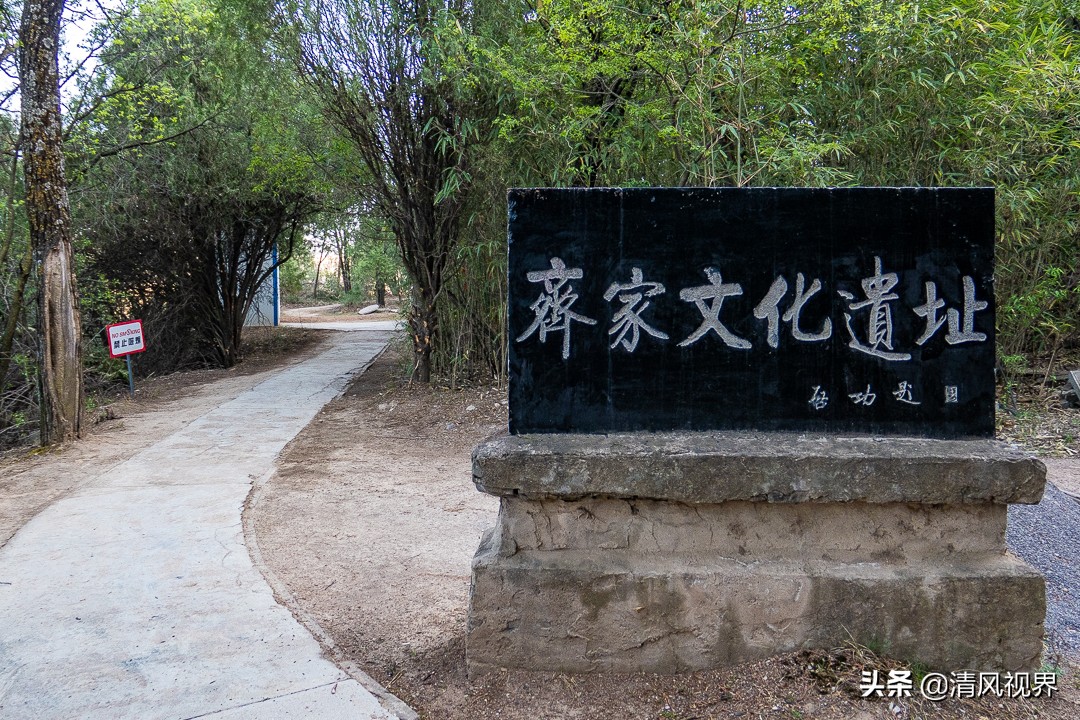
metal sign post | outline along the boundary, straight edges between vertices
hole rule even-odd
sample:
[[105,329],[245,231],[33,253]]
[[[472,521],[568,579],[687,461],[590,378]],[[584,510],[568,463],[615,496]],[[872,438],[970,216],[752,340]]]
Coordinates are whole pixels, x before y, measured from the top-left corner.
[[129,390],[130,396],[133,400],[135,396],[133,375],[131,357],[131,353],[125,356],[127,368],[129,384]]

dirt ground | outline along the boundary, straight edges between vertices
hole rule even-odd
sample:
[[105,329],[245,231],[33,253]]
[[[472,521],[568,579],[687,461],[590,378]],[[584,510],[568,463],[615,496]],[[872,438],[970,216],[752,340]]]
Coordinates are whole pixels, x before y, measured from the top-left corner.
[[1080,689],[1075,671],[1059,679],[1059,694],[1050,700],[955,700],[937,704],[917,698],[864,700],[857,696],[861,670],[900,667],[861,648],[841,648],[825,653],[798,653],[725,670],[676,676],[576,676],[507,671],[470,683],[464,672],[464,642],[470,563],[484,529],[493,525],[498,501],[476,491],[471,481],[470,454],[480,440],[506,427],[505,390],[496,387],[432,388],[403,384],[403,353],[389,351],[322,412],[282,453],[278,473],[263,487],[258,502],[248,509],[265,564],[290,589],[298,617],[317,624],[328,637],[327,647],[340,660],[355,664],[417,710],[422,718],[533,720],[537,718],[648,718],[689,720],[693,718],[817,718],[835,720],[869,720],[873,718],[1043,718],[1063,720],[1080,717]]
[[[485,386],[454,389],[404,385],[405,354],[389,351],[289,444],[279,459],[279,472],[252,493],[244,522],[281,598],[344,667],[362,669],[412,706],[424,718],[531,720],[538,718],[622,719],[803,718],[862,720],[907,718],[1071,720],[1080,716],[1080,677],[1062,658],[1047,658],[1062,673],[1055,698],[1026,701],[989,699],[932,703],[914,698],[864,700],[857,697],[861,670],[898,667],[860,647],[794,654],[724,670],[675,676],[574,676],[506,671],[471,683],[464,673],[464,637],[470,562],[483,530],[493,525],[498,501],[475,490],[471,482],[470,455],[476,443],[506,426],[505,389]],[[83,441],[48,453],[10,454],[0,460],[0,547],[30,516],[77,486],[85,464],[116,462],[204,413],[222,389],[257,384],[263,372],[317,352],[323,332],[283,328],[249,335],[252,345],[245,362],[233,370],[186,373],[138,383],[136,403],[121,398],[97,411],[98,422],[88,427]],[[1002,433],[1064,456],[1076,446],[1063,441],[1075,425],[1078,411],[1054,407],[1050,426],[1021,400],[1021,413],[1002,422]],[[306,313],[305,319],[325,321],[328,315],[355,320],[354,314],[334,309]]]

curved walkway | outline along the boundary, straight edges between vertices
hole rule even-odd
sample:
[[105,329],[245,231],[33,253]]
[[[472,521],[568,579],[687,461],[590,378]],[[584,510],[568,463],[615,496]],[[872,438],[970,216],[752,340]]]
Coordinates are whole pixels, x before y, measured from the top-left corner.
[[351,375],[362,370],[383,350],[393,331],[370,324],[360,331],[337,334],[329,351],[276,373],[252,389],[222,399],[217,407],[119,464],[101,465],[98,475],[81,482],[78,490],[43,510],[0,549],[0,718],[222,718],[395,718],[395,709],[407,711],[393,696],[375,697],[381,689],[366,678],[363,685],[324,657],[317,642],[274,598],[270,588],[251,561],[244,542],[240,511],[253,482],[273,471],[275,456],[346,384]]

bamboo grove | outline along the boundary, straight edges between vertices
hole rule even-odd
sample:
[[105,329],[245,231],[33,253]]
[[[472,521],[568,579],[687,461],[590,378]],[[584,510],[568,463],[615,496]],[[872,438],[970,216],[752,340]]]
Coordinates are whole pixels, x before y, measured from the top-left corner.
[[[238,362],[244,315],[269,253],[282,262],[334,244],[352,286],[387,286],[406,295],[416,380],[500,377],[505,370],[505,192],[518,186],[995,186],[997,193],[998,354],[1003,371],[1074,348],[1080,340],[1080,1],[1029,0],[744,2],[740,0],[564,0],[495,2],[487,0],[142,0],[109,10],[48,0],[3,5],[4,68],[10,78],[0,124],[5,159],[0,216],[0,446],[54,439],[51,406],[85,398],[117,374],[100,344],[102,327],[113,320],[140,315],[159,354],[140,360],[140,373]],[[48,187],[66,187],[71,220],[40,212],[29,120],[27,101],[33,83],[35,17],[62,31],[57,78],[61,129],[52,140],[67,172]],[[54,328],[49,309],[58,292],[48,252],[59,242],[71,244],[69,273],[78,294],[70,317]],[[86,392],[47,347],[58,331],[79,365]],[[46,239],[37,228],[49,220],[67,234]]]

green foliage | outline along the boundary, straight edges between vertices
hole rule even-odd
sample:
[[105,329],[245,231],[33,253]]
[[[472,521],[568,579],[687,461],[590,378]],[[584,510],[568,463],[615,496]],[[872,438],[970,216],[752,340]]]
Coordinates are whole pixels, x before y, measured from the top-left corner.
[[999,344],[1003,355],[1042,350],[1075,335],[1080,303],[1068,290],[1077,286],[1076,259],[1080,254],[1080,194],[1080,159],[1075,118],[1080,116],[1080,74],[1076,56],[1077,34],[1070,24],[1079,9],[1076,3],[971,1],[965,2],[905,3],[873,26],[871,54],[850,77],[832,75],[819,89],[820,100],[837,109],[827,124],[853,150],[844,162],[857,183],[937,185],[993,185],[997,188],[998,232],[996,287],[999,312]]
[[370,300],[378,300],[380,284],[385,289],[388,285],[393,295],[400,297],[410,285],[395,246],[391,243],[373,242],[356,247],[353,275],[354,282],[359,284],[363,291],[357,296]]
[[367,300],[385,303],[384,293],[379,290],[388,290],[394,297],[401,298],[407,294],[411,285],[408,275],[401,261],[392,232],[387,223],[377,216],[367,215],[360,220],[353,234],[354,242],[351,249],[353,259],[352,276],[354,283],[362,288],[355,297],[362,297]]
[[478,42],[481,53],[505,86],[507,95],[498,124],[499,137],[508,143],[522,173],[550,185],[736,185],[798,181],[802,184],[826,184],[844,179],[820,159],[842,155],[845,149],[831,138],[816,136],[805,102],[791,97],[790,75],[781,66],[808,23],[834,23],[836,3],[817,3],[806,11],[790,5],[762,5],[748,9],[722,2],[624,3],[594,0],[584,3],[564,1],[543,4],[520,29],[520,41],[499,44]]
[[1001,324],[1006,327],[1024,327],[1027,335],[1035,342],[1038,350],[1052,350],[1058,348],[1069,337],[1075,334],[1077,329],[1077,314],[1073,312],[1062,312],[1062,308],[1075,305],[1080,294],[1080,287],[1064,268],[1048,265],[1033,287],[1023,292],[1012,295],[997,305]]
[[272,249],[277,245],[280,263],[287,260],[304,224],[320,207],[327,189],[316,148],[322,127],[288,66],[266,51],[246,19],[232,5],[180,0],[153,0],[139,4],[101,60],[106,70],[91,89],[102,99],[95,112],[74,130],[79,183],[76,187],[76,217],[86,241],[86,256],[92,278],[107,282],[118,306],[143,318],[157,351],[145,361],[163,369],[198,361],[229,366],[238,361],[243,323],[258,287],[267,278]]
[[1077,342],[1080,313],[1080,151],[1080,68],[1077,63],[1080,3],[1043,0],[925,0],[896,3],[874,0],[733,4],[712,0],[679,0],[664,3],[552,0],[502,26],[502,34],[473,34],[474,76],[495,89],[500,110],[488,169],[504,179],[502,186],[527,185],[853,185],[995,185],[997,194],[999,344],[1005,356]]
[[439,309],[439,323],[445,342],[436,349],[435,362],[437,371],[454,385],[461,381],[503,379],[507,366],[506,324],[507,270],[505,177],[501,172],[506,157],[499,154],[500,145],[494,144],[477,153],[474,163],[474,182],[466,210],[466,219],[449,276],[446,302]]
[[305,287],[310,281],[312,262],[311,252],[306,243],[295,243],[294,250],[290,258],[279,267],[279,282],[280,294],[283,302],[297,302],[305,291]]
[[[273,236],[282,248],[282,295],[295,298],[313,280],[310,254],[286,260],[315,206],[328,212],[319,223],[336,230],[333,252],[345,268],[342,296],[367,302],[378,284],[412,300],[417,353],[430,344],[433,367],[453,380],[505,373],[505,190],[511,186],[992,185],[997,189],[997,339],[1006,380],[1031,363],[1030,353],[1053,353],[1080,341],[1080,41],[1078,0],[828,0],[740,3],[717,0],[565,0],[452,3],[315,0],[271,5],[243,0],[146,0],[133,5],[116,27],[94,31],[106,43],[98,67],[68,108],[68,155],[81,258],[78,269],[87,334],[120,317],[149,313],[151,338],[167,358],[192,360],[188,347],[211,356],[232,331],[199,332],[227,311],[204,306],[219,286],[206,269],[236,227],[256,228],[259,248]],[[0,412],[33,426],[36,373],[32,287],[17,283],[26,247],[20,185],[8,182],[0,218],[12,237],[0,262],[0,320],[16,318]],[[305,68],[306,87],[283,59],[293,54]],[[13,124],[0,116],[6,151],[15,139]],[[89,357],[90,371],[109,373],[105,360]]]
[[428,0],[312,0],[281,6],[282,19],[292,32],[290,48],[309,85],[318,96],[325,114],[366,170],[367,197],[390,226],[413,288],[409,322],[414,345],[415,378],[427,382],[441,341],[437,309],[443,301],[473,175],[469,163],[482,132],[484,102],[482,85],[467,81],[466,65],[453,60],[463,46],[458,40],[477,19],[477,4],[460,0],[445,3]]

